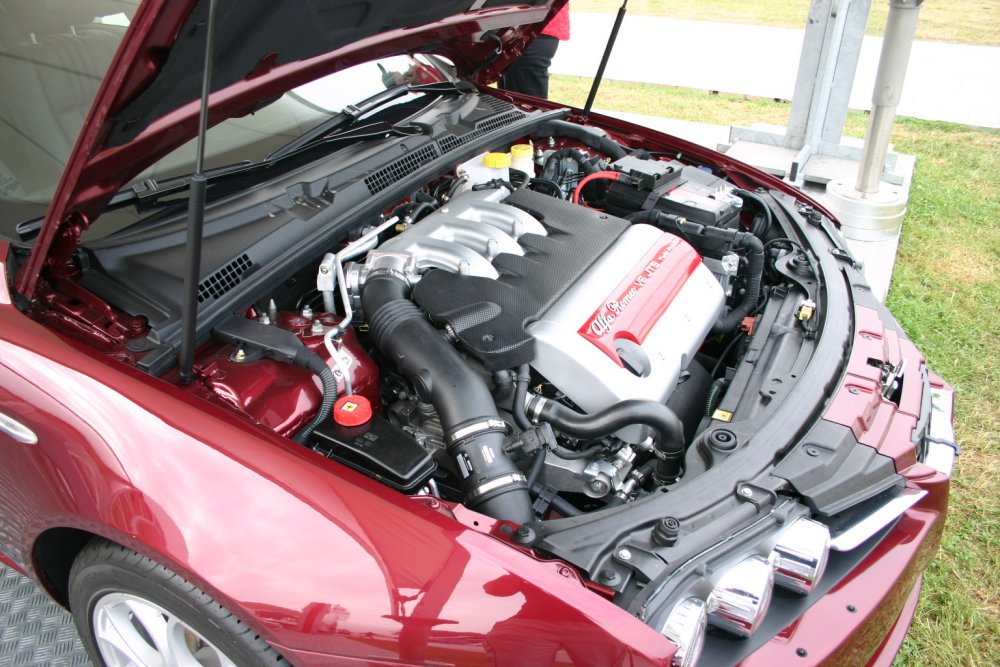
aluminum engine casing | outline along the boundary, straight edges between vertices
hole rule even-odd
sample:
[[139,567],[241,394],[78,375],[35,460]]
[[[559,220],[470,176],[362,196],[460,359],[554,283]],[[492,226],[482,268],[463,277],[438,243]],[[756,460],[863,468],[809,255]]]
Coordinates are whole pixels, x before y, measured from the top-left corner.
[[[474,357],[482,338],[502,347],[511,322],[491,328],[490,322],[505,310],[515,311],[515,325],[533,345],[533,351],[517,350],[529,364],[582,409],[593,413],[626,399],[646,399],[664,403],[724,307],[724,290],[689,243],[649,225],[636,225],[560,200],[521,189],[502,204],[497,190],[466,192],[370,253],[361,273],[385,268],[404,273],[415,283],[414,299],[461,340]],[[637,443],[649,435],[648,428],[637,426],[622,430],[618,436]],[[487,368],[496,359],[482,353]],[[498,283],[505,283],[509,290],[497,292]]]
[[[722,310],[724,303],[723,288],[688,243],[647,224],[628,227],[619,240],[557,303],[526,329],[536,340],[536,359],[531,365],[588,414],[627,399],[646,399],[664,403],[673,391],[681,372],[687,367]],[[633,427],[616,434],[629,442],[637,442],[648,435],[648,429]]]

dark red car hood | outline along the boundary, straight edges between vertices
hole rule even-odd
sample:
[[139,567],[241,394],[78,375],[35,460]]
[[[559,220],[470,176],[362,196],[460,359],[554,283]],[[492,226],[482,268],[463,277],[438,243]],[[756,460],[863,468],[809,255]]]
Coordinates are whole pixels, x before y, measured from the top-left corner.
[[[250,113],[290,89],[318,77],[369,59],[405,52],[430,52],[450,58],[461,77],[483,84],[495,81],[566,0],[435,0],[420,2],[409,0],[305,0],[285,2],[270,0],[218,0],[209,124]],[[105,76],[65,169],[33,251],[19,272],[17,287],[22,294],[33,297],[40,277],[46,270],[63,268],[79,244],[80,235],[100,214],[110,197],[148,166],[196,135],[209,0],[148,0],[141,5]]]

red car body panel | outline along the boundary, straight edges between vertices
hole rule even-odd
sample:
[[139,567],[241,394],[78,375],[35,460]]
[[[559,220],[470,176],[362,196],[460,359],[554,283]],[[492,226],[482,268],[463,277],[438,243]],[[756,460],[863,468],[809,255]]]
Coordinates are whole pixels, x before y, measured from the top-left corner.
[[[904,514],[889,534],[852,572],[791,625],[739,664],[748,667],[795,664],[806,658],[805,664],[842,665],[890,664],[911,621],[915,608],[914,589],[919,587],[920,576],[935,553],[945,524],[949,478],[920,465],[906,476],[912,485],[929,491],[928,496]],[[893,645],[892,638],[897,636],[898,642]]]
[[567,568],[555,568],[341,466],[166,383],[107,360],[41,326],[16,310],[5,288],[0,295],[0,410],[24,423],[38,435],[38,445],[25,445],[0,435],[5,464],[0,470],[0,548],[19,567],[45,583],[31,552],[38,537],[52,528],[73,528],[99,535],[148,555],[198,584],[278,646],[332,656],[469,664],[472,655],[527,656],[532,650],[547,658],[563,649],[580,664],[666,665],[674,649],[661,635],[584,586]]
[[[23,571],[59,595],[39,566],[38,541],[47,531],[70,528],[101,536],[144,554],[191,580],[253,627],[294,664],[486,664],[669,665],[675,648],[659,634],[584,585],[571,567],[538,559],[489,534],[496,522],[456,508],[459,520],[316,454],[192,392],[140,372],[29,318],[13,305],[5,263],[0,265],[0,409],[38,434],[38,445],[24,445],[0,433],[0,561]],[[823,417],[851,427],[860,441],[893,458],[908,484],[929,491],[850,575],[791,625],[742,663],[749,665],[799,663],[804,648],[809,663],[882,664],[896,649],[913,613],[920,574],[938,546],[946,512],[948,478],[917,462],[910,436],[919,416],[922,387],[917,372],[906,375],[898,405],[882,397],[871,358],[918,367],[923,361],[914,347],[884,326],[876,310],[856,308],[857,334],[845,379]],[[194,100],[155,120],[131,142],[111,148],[104,145],[109,119],[156,74],[160,50],[169,48],[195,0],[148,0],[141,5],[101,87],[62,178],[34,249],[17,276],[17,291],[33,298],[43,273],[60,274],[86,230],[114,192],[148,165],[195,135],[199,105]],[[482,84],[494,80],[536,30],[530,26],[511,32],[506,54],[478,71],[471,67],[494,48],[466,36],[510,23],[511,16],[535,22],[564,4],[557,0],[549,6],[480,10],[414,30],[383,33],[327,54],[273,68],[210,96],[210,125],[247,111],[254,103],[336,69],[436,40],[449,44],[460,72]],[[589,118],[635,148],[669,145],[720,169],[740,187],[766,186],[789,194],[827,213],[781,180],[693,144],[594,113]],[[558,106],[509,94],[509,99],[547,109]],[[0,242],[0,258],[8,257],[9,245]]]
[[[31,557],[32,544],[47,528],[73,527],[100,535],[148,555],[195,581],[256,628],[295,664],[331,664],[331,656],[344,657],[344,664],[394,664],[405,663],[502,664],[502,650],[537,651],[538,664],[668,664],[674,648],[656,632],[554,568],[339,465],[316,456],[181,389],[118,364],[37,324],[11,306],[9,293],[0,295],[2,330],[20,334],[3,342],[0,410],[22,416],[44,443],[32,448],[3,439],[16,480],[35,479],[36,495],[0,510],[0,516],[23,515],[26,520],[5,549],[15,565],[45,583]],[[799,660],[797,648],[828,664],[861,664],[897,650],[887,644],[912,619],[911,591],[936,549],[944,522],[948,478],[916,462],[909,436],[914,424],[914,396],[920,397],[917,374],[907,375],[900,407],[867,390],[861,400],[848,389],[860,382],[875,382],[867,357],[923,362],[914,346],[883,326],[875,310],[858,308],[855,346],[846,377],[824,416],[832,422],[867,425],[856,432],[896,460],[898,470],[930,494],[907,512],[882,544],[849,578],[743,663],[761,665]],[[621,122],[594,115],[590,119],[635,144],[668,141],[729,171],[731,177],[799,194],[767,175],[684,142]],[[77,406],[41,395],[33,384],[11,393],[9,378],[25,380],[6,361],[16,359],[27,375],[66,376],[62,385],[87,398]],[[85,421],[103,414],[121,415],[117,422],[104,419],[101,435]],[[211,508],[211,523],[189,516],[194,506]],[[400,542],[416,546],[396,559],[386,560]],[[570,645],[586,646],[585,655],[567,652]],[[497,605],[483,605],[483,592],[497,599]],[[337,561],[364,564],[338,570]],[[77,475],[55,474],[67,464]],[[55,437],[63,440],[59,446],[45,447]],[[849,603],[859,611],[841,614]],[[140,443],[134,433],[150,434]],[[513,633],[519,642],[504,644]]]

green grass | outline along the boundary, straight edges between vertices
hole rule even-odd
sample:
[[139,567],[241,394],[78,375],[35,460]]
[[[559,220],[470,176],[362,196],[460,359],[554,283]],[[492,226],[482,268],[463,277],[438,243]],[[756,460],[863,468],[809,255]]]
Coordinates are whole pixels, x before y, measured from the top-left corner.
[[[928,569],[916,617],[896,665],[1000,665],[1000,445],[1000,184],[1000,131],[900,117],[892,134],[896,150],[917,156],[917,164],[888,305],[933,368],[957,389],[956,428],[963,449],[952,483],[950,513],[939,554]],[[754,122],[787,123],[788,104],[768,100],[641,84],[605,81],[595,104],[598,108],[664,116],[725,125],[749,125]],[[551,98],[581,107],[589,89],[590,79],[562,76],[551,79]],[[845,133],[863,137],[868,120],[865,113],[851,112]]]
[[[628,6],[629,15],[652,15],[683,19],[745,23],[781,27],[804,28],[810,4],[810,0],[633,0]],[[917,39],[975,44],[1000,44],[1000,3],[996,0],[936,0],[923,3],[916,35]],[[868,34],[883,35],[888,8],[887,0],[873,0],[867,30]],[[572,0],[573,11],[615,13],[621,5],[620,0]]]

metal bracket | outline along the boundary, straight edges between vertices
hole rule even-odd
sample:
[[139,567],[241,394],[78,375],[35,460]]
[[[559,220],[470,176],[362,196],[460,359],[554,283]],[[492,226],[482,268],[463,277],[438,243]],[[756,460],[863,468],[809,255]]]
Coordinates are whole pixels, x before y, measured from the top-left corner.
[[652,581],[665,570],[666,565],[660,557],[642,548],[632,545],[619,545],[613,555],[614,561],[627,567],[643,577],[647,581]]
[[830,254],[839,259],[847,262],[855,269],[861,269],[860,265],[848,251],[842,248],[837,247],[833,247],[829,249]]
[[736,489],[736,493],[740,500],[754,504],[758,511],[762,510],[767,506],[773,506],[777,500],[777,496],[773,491],[754,485],[746,483],[740,483]]

